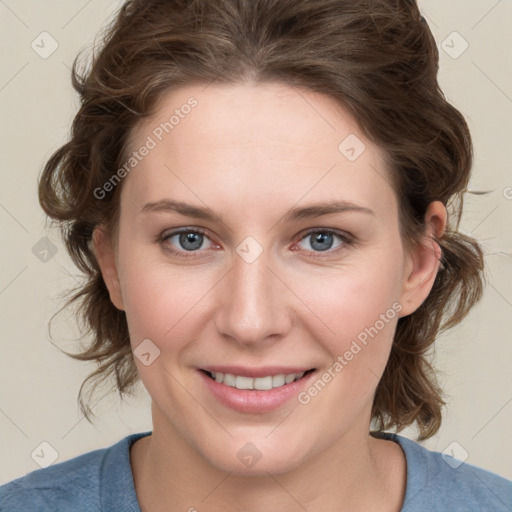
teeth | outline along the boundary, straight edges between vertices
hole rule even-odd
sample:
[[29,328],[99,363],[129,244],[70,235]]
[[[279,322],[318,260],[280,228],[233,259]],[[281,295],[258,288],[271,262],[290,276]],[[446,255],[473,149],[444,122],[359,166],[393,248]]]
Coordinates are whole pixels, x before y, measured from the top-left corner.
[[264,378],[249,379],[253,381],[253,389],[260,390],[269,390],[276,386],[273,385],[273,378],[272,376],[262,377]]
[[257,378],[254,378],[242,376],[236,376],[232,374],[217,372],[210,372],[213,379],[230,387],[235,387],[241,390],[268,390],[288,384],[302,377],[305,372],[296,373],[287,375],[282,374]]
[[[238,389],[253,389],[253,381],[254,379],[248,377],[242,376],[236,376],[235,379],[235,387]],[[229,376],[225,374],[225,379]]]
[[282,374],[281,375],[277,375],[272,377],[272,387],[279,387],[284,385],[286,381],[286,377]]
[[236,378],[234,375],[230,374],[225,374],[222,382],[227,385],[231,387],[236,387]]

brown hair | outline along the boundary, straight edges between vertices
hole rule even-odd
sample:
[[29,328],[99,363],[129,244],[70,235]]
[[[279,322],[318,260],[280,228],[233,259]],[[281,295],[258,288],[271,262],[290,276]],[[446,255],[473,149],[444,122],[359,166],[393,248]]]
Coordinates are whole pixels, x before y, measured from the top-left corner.
[[139,379],[131,351],[125,313],[113,307],[91,246],[91,235],[96,225],[104,224],[114,231],[118,221],[120,185],[100,200],[94,195],[124,162],[131,130],[143,118],[150,114],[161,94],[173,88],[193,84],[279,81],[328,95],[346,108],[358,122],[363,134],[386,151],[399,203],[402,239],[409,246],[419,241],[424,233],[424,216],[429,202],[440,199],[449,209],[447,232],[437,241],[442,249],[441,267],[428,298],[412,315],[399,319],[389,360],[373,400],[372,418],[378,429],[401,429],[416,422],[422,440],[434,435],[440,427],[443,399],[428,355],[438,333],[459,323],[483,293],[483,253],[475,240],[457,231],[462,211],[462,197],[468,185],[473,155],[469,129],[462,114],[446,100],[437,82],[439,56],[436,43],[414,0],[135,0],[126,2],[104,34],[101,51],[93,57],[91,66],[79,73],[76,57],[72,73],[73,86],[80,95],[81,105],[73,123],[70,140],[50,157],[39,180],[39,200],[47,215],[59,222],[67,248],[75,264],[85,273],[86,283],[75,291],[68,304],[78,300],[80,317],[92,339],[82,352],[70,355],[78,359],[97,361],[98,367],[80,387],[79,404],[87,419],[92,412],[84,399],[85,384],[92,390],[112,375],[121,396],[130,391]]

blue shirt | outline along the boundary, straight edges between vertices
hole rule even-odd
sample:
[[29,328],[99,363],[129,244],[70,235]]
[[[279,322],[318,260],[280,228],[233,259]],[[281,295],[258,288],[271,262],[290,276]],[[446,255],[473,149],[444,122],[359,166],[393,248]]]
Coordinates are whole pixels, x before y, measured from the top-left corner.
[[[92,451],[58,464],[31,472],[0,487],[0,512],[91,512],[95,511],[110,512],[140,512],[135,490],[130,462],[130,446],[138,439],[152,433],[147,432],[129,435],[111,447]],[[414,441],[393,433],[380,433],[381,437],[395,441],[403,448],[407,463],[407,480],[405,500],[401,512],[430,512],[434,511],[461,512],[512,512],[512,482],[493,473],[466,463],[461,463],[438,452],[430,451]]]

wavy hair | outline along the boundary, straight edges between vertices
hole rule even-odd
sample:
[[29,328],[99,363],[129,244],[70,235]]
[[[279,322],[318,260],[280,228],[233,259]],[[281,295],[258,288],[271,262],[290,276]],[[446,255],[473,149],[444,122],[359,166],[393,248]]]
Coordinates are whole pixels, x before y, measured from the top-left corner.
[[469,128],[462,114],[447,101],[437,81],[439,56],[436,42],[415,1],[396,0],[127,0],[103,34],[100,48],[85,65],[80,65],[80,53],[73,63],[72,84],[81,99],[69,140],[50,157],[39,179],[39,200],[44,211],[59,227],[72,260],[84,274],[85,283],[73,291],[67,305],[76,302],[87,342],[80,353],[67,354],[77,359],[97,362],[97,369],[82,383],[78,398],[82,412],[90,419],[90,397],[102,382],[113,379],[121,396],[131,391],[139,376],[132,355],[125,313],[112,305],[90,242],[96,225],[104,224],[114,233],[118,221],[120,185],[99,200],[93,192],[104,184],[125,161],[132,129],[151,112],[160,97],[172,88],[215,81],[226,84],[278,81],[324,94],[343,105],[357,121],[363,134],[385,150],[399,203],[401,239],[408,247],[418,243],[425,231],[424,216],[429,202],[439,200],[449,209],[447,231],[436,241],[442,249],[441,266],[429,296],[414,313],[399,319],[388,363],[375,393],[371,417],[377,429],[402,428],[417,423],[420,440],[433,436],[440,427],[445,403],[428,354],[438,334],[460,322],[482,295],[484,260],[479,243],[458,229],[474,156]]

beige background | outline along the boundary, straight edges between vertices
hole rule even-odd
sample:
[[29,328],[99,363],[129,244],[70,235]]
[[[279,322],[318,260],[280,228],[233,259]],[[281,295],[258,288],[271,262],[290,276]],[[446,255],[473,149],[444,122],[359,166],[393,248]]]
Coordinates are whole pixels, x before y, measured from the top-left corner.
[[[80,383],[92,367],[64,356],[48,341],[47,322],[62,302],[57,295],[74,284],[77,275],[55,230],[45,231],[43,215],[37,203],[36,180],[45,161],[66,139],[77,102],[70,84],[70,64],[79,49],[93,42],[94,36],[121,3],[102,0],[58,1],[0,0],[0,30],[3,52],[0,74],[1,146],[0,218],[2,238],[0,257],[1,364],[0,425],[1,460],[0,483],[39,468],[30,454],[41,453],[40,442],[48,442],[58,454],[57,462],[100,447],[108,446],[130,433],[152,429],[147,394],[141,387],[138,397],[122,405],[114,395],[104,399],[95,410],[100,419],[92,426],[78,414],[76,396]],[[449,402],[440,434],[423,444],[436,451],[448,450],[472,463],[512,479],[511,447],[512,403],[512,338],[508,321],[512,315],[512,231],[509,224],[512,217],[512,59],[512,1],[501,0],[420,0],[420,6],[441,48],[440,83],[447,97],[467,117],[475,141],[475,165],[471,188],[490,194],[468,196],[463,229],[481,240],[487,256],[488,285],[483,300],[462,325],[442,336],[437,343],[437,362]],[[71,348],[76,332],[71,313],[60,314],[54,324],[53,336],[62,348]],[[45,30],[59,43],[55,52],[44,59],[30,47]],[[55,255],[42,263],[31,250],[46,235],[58,248]],[[470,47],[459,56],[466,40]],[[51,49],[50,40],[46,39],[45,50]],[[414,438],[412,429],[403,433]]]

